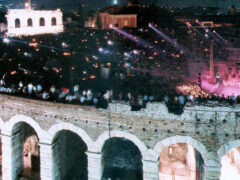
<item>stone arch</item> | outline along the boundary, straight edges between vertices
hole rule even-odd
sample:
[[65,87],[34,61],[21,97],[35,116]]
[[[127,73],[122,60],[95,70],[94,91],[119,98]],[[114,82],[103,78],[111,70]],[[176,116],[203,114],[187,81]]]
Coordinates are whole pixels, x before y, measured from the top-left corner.
[[30,117],[23,115],[17,115],[13,116],[7,123],[6,121],[5,131],[4,129],[5,134],[11,136],[12,128],[13,130],[14,125],[20,122],[24,122],[31,126],[36,132],[36,133],[39,138],[40,143],[41,141],[41,140],[45,138],[45,134],[44,132],[38,123]]
[[52,26],[56,26],[57,24],[57,19],[54,17],[52,17],[51,20],[51,24]]
[[[19,121],[15,123],[12,123],[11,134],[11,147],[12,167],[13,167],[12,171],[12,175],[13,179],[17,179],[22,177],[27,178],[33,176],[37,179],[41,178],[40,177],[40,164],[39,143],[39,138],[37,133],[33,126],[32,126],[28,123],[24,121]],[[35,141],[31,140],[35,139]]]
[[52,171],[53,179],[75,179],[81,177],[82,180],[88,179],[87,167],[88,167],[87,153],[88,147],[92,145],[92,140],[84,130],[69,123],[60,123],[55,125],[49,129],[49,133],[52,135],[50,141],[51,139],[52,157]]
[[61,122],[63,123],[59,123],[52,126],[48,131],[50,135],[50,138],[48,143],[51,144],[54,138],[57,133],[63,130],[68,130],[78,135],[86,144],[88,148],[93,146],[93,141],[89,135],[81,128],[73,125],[69,123]]
[[16,18],[15,21],[15,28],[20,28],[21,27],[21,23],[19,18]]
[[27,25],[28,27],[32,27],[33,25],[33,23],[32,18],[28,18],[27,21]]
[[198,141],[188,136],[180,136],[176,135],[178,136],[169,137],[160,141],[155,145],[154,150],[158,155],[156,161],[158,161],[159,177],[161,179],[167,179],[173,176],[179,177],[183,177],[187,179],[192,178],[203,179],[205,175],[205,166],[209,163],[208,158],[208,152],[204,145],[203,145]]
[[[207,158],[207,156],[206,158],[208,152],[205,146],[200,142],[196,140],[189,136],[172,136],[174,137],[169,137],[160,141],[155,145],[154,150],[158,155],[158,159],[159,158],[162,151],[167,147],[174,144],[181,143],[185,143],[190,145],[198,151],[201,155],[203,159],[205,164],[206,164]],[[155,160],[158,161],[158,160],[159,159]]]
[[132,142],[137,146],[140,151],[142,155],[147,151],[147,148],[145,144],[134,135],[126,132],[120,131],[111,131],[109,137],[109,131],[105,131],[104,133],[100,135],[95,143],[95,151],[100,153],[106,140],[113,137],[121,137],[131,141]]
[[238,147],[240,147],[240,139],[238,140],[236,140],[230,141],[225,144],[221,146],[217,152],[219,160],[220,162],[222,158],[222,157],[228,153],[231,149]]
[[142,155],[139,149],[134,142],[130,141],[130,140],[123,137],[111,137],[106,140],[102,148],[101,157],[101,170],[102,174],[101,178],[102,180],[115,179],[120,179],[125,180],[129,179],[134,180],[143,180],[143,166]]
[[45,26],[45,20],[42,16],[39,20],[39,26]]
[[231,173],[231,179],[235,180],[238,179],[239,179],[240,175],[239,171],[240,169],[239,163],[240,147],[240,141],[239,139],[237,140],[230,141],[220,147],[218,151],[217,150],[218,159],[220,163],[220,179],[224,180],[229,179],[230,176],[229,176]]

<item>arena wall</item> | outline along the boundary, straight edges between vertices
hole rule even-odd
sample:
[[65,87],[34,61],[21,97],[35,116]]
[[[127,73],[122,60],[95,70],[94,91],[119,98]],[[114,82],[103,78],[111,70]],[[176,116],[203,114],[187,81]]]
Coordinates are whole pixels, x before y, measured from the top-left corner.
[[220,176],[221,166],[221,158],[232,148],[240,146],[239,137],[239,129],[238,122],[240,117],[239,113],[240,107],[236,105],[231,106],[212,102],[203,105],[187,104],[182,115],[176,115],[168,113],[167,107],[162,103],[151,103],[147,104],[147,108],[137,112],[130,111],[130,106],[122,103],[111,103],[107,110],[99,110],[94,107],[54,103],[1,95],[0,100],[1,104],[0,109],[0,123],[2,146],[2,163],[3,179],[12,179],[12,172],[16,171],[16,167],[12,164],[12,148],[11,144],[13,136],[12,132],[15,125],[22,122],[26,123],[34,129],[39,140],[41,164],[41,179],[53,179],[52,170],[52,142],[57,133],[63,130],[67,130],[78,135],[87,146],[88,170],[88,180],[101,179],[101,163],[102,149],[104,144],[109,138],[118,137],[126,139],[134,143],[141,153],[143,165],[143,177],[147,180],[157,180],[159,171],[158,167],[160,155],[164,148],[177,143],[185,143],[193,146],[201,155],[203,159],[205,167],[205,171],[204,176],[205,180],[218,180]]

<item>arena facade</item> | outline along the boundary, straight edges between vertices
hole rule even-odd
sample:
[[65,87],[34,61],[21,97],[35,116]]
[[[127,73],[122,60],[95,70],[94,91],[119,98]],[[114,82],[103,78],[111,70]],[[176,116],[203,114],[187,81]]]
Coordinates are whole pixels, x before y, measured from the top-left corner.
[[[190,172],[184,167],[190,177],[183,176],[184,179],[194,180],[198,179],[211,180],[219,180],[222,175],[224,165],[222,159],[228,159],[227,153],[234,148],[238,148],[240,145],[237,135],[239,128],[236,124],[239,117],[238,112],[238,107],[225,107],[209,105],[204,106],[190,105],[185,106],[184,113],[180,115],[169,114],[165,105],[160,103],[152,103],[148,105],[147,109],[136,112],[130,111],[130,106],[112,102],[107,110],[97,110],[93,107],[87,107],[75,105],[59,104],[1,95],[0,99],[2,103],[1,108],[0,121],[2,149],[2,180],[17,179],[26,168],[26,158],[31,154],[30,163],[29,167],[39,174],[39,178],[44,180],[57,179],[64,177],[70,178],[83,177],[83,179],[95,180],[106,179],[111,175],[106,174],[104,169],[119,168],[129,168],[134,175],[138,174],[137,179],[152,180],[161,180],[161,166],[166,164],[165,160],[162,156],[167,153],[170,158],[174,155],[174,151],[179,147],[176,153],[185,151],[192,157],[197,154],[202,158],[196,158],[196,163],[191,165],[186,158],[183,158],[183,164],[198,169]],[[27,142],[31,147],[26,154],[24,147]],[[179,171],[175,170],[170,173],[170,177],[176,176]],[[181,162],[181,155],[178,154],[178,159],[171,159],[175,162]],[[126,143],[128,148],[120,150]],[[75,159],[79,160],[80,164],[76,165]],[[120,142],[120,146],[115,144]],[[168,147],[168,151],[164,150]],[[201,161],[200,165],[197,161]]]

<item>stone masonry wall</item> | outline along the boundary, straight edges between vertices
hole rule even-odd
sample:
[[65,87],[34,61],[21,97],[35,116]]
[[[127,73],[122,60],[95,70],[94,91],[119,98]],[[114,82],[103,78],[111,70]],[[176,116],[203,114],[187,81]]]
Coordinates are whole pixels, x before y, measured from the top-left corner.
[[[122,103],[110,103],[108,110],[97,109],[93,107],[74,105],[55,103],[9,96],[4,95],[0,95],[0,100],[1,104],[0,109],[0,127],[2,135],[11,136],[10,131],[14,124],[18,122],[20,115],[23,121],[29,122],[36,132],[40,139],[40,144],[42,143],[48,149],[51,144],[51,141],[59,130],[66,129],[76,132],[88,146],[89,166],[88,167],[90,179],[99,179],[100,172],[93,172],[94,167],[100,167],[101,149],[105,141],[111,137],[124,137],[134,142],[140,150],[143,156],[143,163],[144,179],[156,179],[158,159],[163,149],[168,146],[175,143],[186,143],[190,144],[200,152],[205,163],[205,179],[214,180],[219,177],[221,157],[228,152],[231,148],[240,146],[240,129],[239,125],[240,113],[240,105],[235,105],[231,106],[214,102],[199,105],[195,104],[187,104],[182,115],[169,114],[167,109],[164,103],[151,103],[147,104],[147,108],[137,112],[130,111],[130,106]],[[46,171],[51,171],[50,165]],[[45,154],[50,154],[47,149]],[[45,139],[45,135],[50,137]],[[48,157],[43,157],[44,160]]]
[[15,115],[20,114],[26,115],[31,117],[38,122],[42,129],[48,130],[53,125],[60,122],[67,122],[83,128],[94,141],[106,130],[118,130],[134,134],[150,148],[153,148],[159,140],[175,135],[190,136],[195,139],[200,141],[206,146],[208,150],[213,150],[218,148],[229,141],[237,139],[240,137],[240,128],[239,124],[240,114],[240,106],[227,107],[208,104],[204,106],[199,106],[188,104],[185,106],[184,113],[180,116],[172,114],[169,114],[165,105],[161,103],[154,103],[148,104],[147,108],[137,112],[130,111],[130,106],[118,103],[111,104],[108,110],[99,110],[92,107],[54,103],[41,101],[32,100],[1,95],[0,100],[1,104],[0,109],[1,109],[0,116],[5,122]]

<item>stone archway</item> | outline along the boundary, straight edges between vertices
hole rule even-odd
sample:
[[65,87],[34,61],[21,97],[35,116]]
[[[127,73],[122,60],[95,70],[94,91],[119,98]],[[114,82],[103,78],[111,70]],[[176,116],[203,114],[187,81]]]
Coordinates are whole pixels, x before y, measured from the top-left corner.
[[116,137],[123,138],[128,140],[132,142],[137,146],[141,153],[142,154],[143,154],[147,151],[147,147],[146,146],[138,137],[133,134],[121,131],[110,131],[110,134],[109,131],[106,131],[98,137],[96,142],[95,143],[94,147],[96,152],[101,152],[103,148],[104,143],[111,137],[111,138]]
[[12,161],[12,177],[13,179],[28,178],[40,179],[40,157],[38,145],[39,139],[37,134],[34,128],[28,124],[24,122],[18,122],[13,126],[11,134],[11,139]]
[[173,179],[180,180],[203,180],[204,172],[204,163],[200,153],[194,148],[192,146],[185,143],[178,143],[169,146],[164,149],[161,153],[159,161],[159,180],[169,180]]
[[218,151],[219,161],[221,161],[221,171],[220,180],[229,180],[227,179],[235,180],[239,180],[240,178],[240,140],[237,140],[229,142],[221,147]]
[[102,167],[102,175],[101,179],[104,180],[114,179],[129,180],[143,180],[143,170],[142,155],[140,151],[136,145],[134,143],[127,139],[119,137],[114,137],[107,140],[106,140],[103,146],[102,151],[102,157],[101,161]]
[[85,130],[79,127],[75,126],[72,124],[64,122],[60,123],[54,125],[48,130],[48,134],[52,135],[51,136],[49,140],[48,138],[49,143],[51,144],[57,133],[63,130],[67,130],[72,132],[78,135],[84,142],[84,144],[85,142],[88,148],[89,148],[93,146],[93,142],[89,135],[87,134]]
[[[155,145],[154,150],[158,155],[159,153],[159,174],[161,174],[161,166],[168,165],[178,167],[178,164],[176,160],[179,156],[180,155],[177,154],[182,153],[182,157],[180,158],[178,162],[182,165],[182,169],[184,169],[188,171],[191,170],[196,169],[195,174],[195,176],[193,172],[192,179],[196,180],[203,179],[204,179],[203,164],[205,167],[206,163],[206,157],[208,153],[208,152],[204,145],[203,145],[198,141],[188,136],[174,136],[162,140]],[[165,155],[170,157],[166,157],[161,159],[161,155]],[[164,169],[167,171],[172,170],[174,171],[174,168],[169,168],[168,170]],[[195,161],[190,161],[191,157],[195,159]],[[165,164],[160,161],[166,161]],[[175,173],[171,172],[170,175],[174,174]],[[175,152],[173,152],[174,150],[175,148]],[[198,172],[200,171],[201,173]]]
[[59,180],[70,179],[76,179],[87,180],[88,178],[88,173],[87,169],[88,165],[86,150],[87,152],[87,147],[86,143],[82,140],[80,136],[77,134],[68,130],[62,130],[58,132],[57,132],[54,137],[52,141],[52,169],[53,179]]

